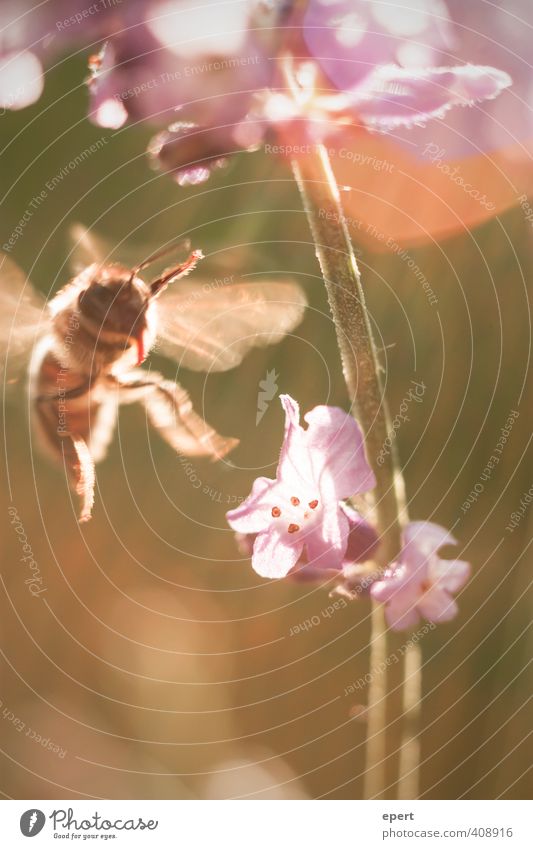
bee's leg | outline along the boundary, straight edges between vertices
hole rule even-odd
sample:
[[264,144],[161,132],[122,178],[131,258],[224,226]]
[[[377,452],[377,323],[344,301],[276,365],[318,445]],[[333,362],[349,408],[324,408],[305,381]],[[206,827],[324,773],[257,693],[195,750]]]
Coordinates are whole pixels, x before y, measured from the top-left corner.
[[[69,479],[76,492],[81,499],[79,522],[87,522],[91,517],[94,500],[95,477],[94,462],[91,453],[85,440],[81,435],[69,430],[60,428],[56,404],[58,399],[54,396],[39,396],[35,402],[38,413],[47,438],[62,458]],[[87,392],[87,387],[83,385],[63,394],[62,399],[79,397]]]
[[188,394],[180,385],[164,378],[158,373],[139,370],[116,378],[120,389],[122,401],[139,400],[144,406],[152,424],[166,441],[179,453],[189,456],[207,456],[215,460],[221,459],[238,444],[238,440],[221,436],[195,412]]
[[82,437],[70,436],[70,445],[64,442],[63,449],[64,462],[73,478],[76,492],[81,500],[81,505],[79,517],[79,522],[83,523],[91,519],[94,502],[95,476],[94,462],[86,442]]

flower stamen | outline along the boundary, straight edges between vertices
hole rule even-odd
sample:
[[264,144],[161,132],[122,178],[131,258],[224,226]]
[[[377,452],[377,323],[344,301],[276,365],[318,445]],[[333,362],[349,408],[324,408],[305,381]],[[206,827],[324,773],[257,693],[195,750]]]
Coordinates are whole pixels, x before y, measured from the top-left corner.
[[300,526],[296,524],[292,523],[288,525],[288,533],[291,534],[298,532],[300,530]]
[[281,511],[279,507],[275,506],[274,506],[271,511],[271,513],[272,517],[277,518],[281,515]]

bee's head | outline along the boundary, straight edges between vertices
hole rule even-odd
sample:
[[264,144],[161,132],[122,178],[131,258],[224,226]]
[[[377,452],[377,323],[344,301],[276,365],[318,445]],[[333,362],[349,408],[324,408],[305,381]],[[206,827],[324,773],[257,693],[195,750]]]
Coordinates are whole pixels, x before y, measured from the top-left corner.
[[168,254],[171,247],[150,256],[134,269],[115,264],[89,266],[84,272],[80,282],[82,289],[78,297],[78,306],[81,320],[87,330],[102,347],[106,346],[122,350],[133,345],[137,345],[138,365],[144,360],[145,354],[153,340],[153,329],[149,333],[148,314],[151,302],[159,297],[169,283],[188,274],[203,256],[202,251],[194,250],[186,260],[165,270],[147,285],[137,274],[156,260]]
[[132,344],[137,344],[140,362],[144,357],[143,337],[147,326],[147,311],[151,295],[150,289],[131,269],[118,265],[96,266],[85,287],[79,295],[78,304],[81,315],[101,344],[123,342],[125,348]]

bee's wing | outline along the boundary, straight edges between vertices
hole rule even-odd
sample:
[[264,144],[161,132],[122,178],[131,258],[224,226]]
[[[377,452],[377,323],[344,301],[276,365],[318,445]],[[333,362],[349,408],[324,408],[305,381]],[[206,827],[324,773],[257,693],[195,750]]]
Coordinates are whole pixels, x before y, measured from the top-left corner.
[[[80,223],[75,223],[70,227],[69,238],[71,245],[69,260],[73,272],[77,274],[93,263],[108,263],[119,262],[129,268],[135,268],[146,258],[155,254],[163,247],[156,243],[122,242],[117,246],[109,239],[89,229]],[[176,253],[188,251],[191,242],[187,239],[178,241],[170,247],[169,252]],[[153,263],[152,271],[154,275],[165,264],[169,265],[169,257],[166,255]]]
[[8,372],[7,379],[10,380],[12,370],[20,367],[20,361],[23,355],[27,355],[30,348],[37,338],[49,329],[49,318],[44,297],[35,291],[23,271],[4,253],[0,252],[0,378],[3,378],[6,365]]
[[90,231],[86,227],[80,223],[75,223],[70,227],[69,234],[69,240],[71,244],[71,251],[69,257],[70,264],[74,273],[78,274],[88,266],[94,263],[102,263],[108,260],[113,251],[112,243]]
[[275,344],[297,326],[302,319],[307,302],[301,287],[293,281],[238,283],[216,288],[208,283],[181,281],[163,295],[158,304],[158,336],[157,349],[186,368],[199,371],[225,371],[238,366],[250,348]]

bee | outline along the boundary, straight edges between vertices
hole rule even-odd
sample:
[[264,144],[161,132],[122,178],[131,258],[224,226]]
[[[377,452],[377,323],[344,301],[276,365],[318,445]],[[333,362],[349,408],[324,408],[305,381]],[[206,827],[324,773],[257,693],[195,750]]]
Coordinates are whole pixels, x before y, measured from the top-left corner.
[[[48,302],[34,290],[22,271],[6,254],[0,253],[0,287],[4,296],[2,358],[7,366],[31,352],[28,386],[32,424],[39,443],[52,459],[64,465],[70,484],[80,498],[79,522],[90,520],[94,503],[95,465],[104,458],[114,433],[120,404],[138,402],[144,406],[150,423],[175,451],[183,455],[220,460],[239,443],[237,439],[221,436],[195,411],[184,387],[156,372],[140,368],[152,349],[176,361],[182,367],[198,371],[224,371],[238,366],[249,349],[278,342],[300,322],[307,302],[301,289],[295,282],[237,282],[215,287],[205,282],[183,281],[203,257],[197,249],[147,282],[138,275],[169,251],[156,253],[133,267],[99,259],[89,263]],[[85,253],[95,256],[98,252],[87,231],[77,229],[75,234]]]

